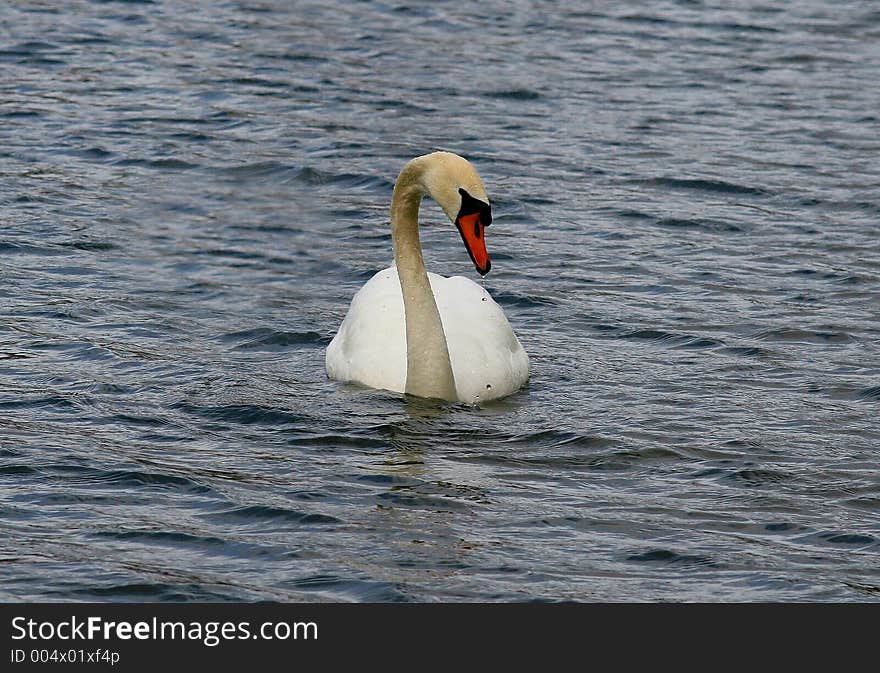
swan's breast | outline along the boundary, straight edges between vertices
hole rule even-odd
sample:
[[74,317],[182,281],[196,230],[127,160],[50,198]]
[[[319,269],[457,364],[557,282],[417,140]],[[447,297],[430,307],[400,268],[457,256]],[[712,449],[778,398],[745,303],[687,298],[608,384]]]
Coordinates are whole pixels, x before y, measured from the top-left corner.
[[459,399],[466,402],[475,403],[508,395],[516,391],[529,379],[529,359],[512,329],[502,309],[492,298],[484,288],[469,279],[459,276],[447,278],[434,274],[428,274],[441,317],[449,351]]
[[[448,348],[459,400],[472,404],[509,395],[519,389],[529,378],[529,359],[508,322],[504,312],[483,287],[466,278],[458,276],[449,278],[429,272],[430,284],[438,307]],[[325,363],[328,376],[337,380],[358,382],[370,387],[405,392],[407,367],[405,316],[403,300],[396,270],[393,266],[377,273],[357,292],[339,330],[327,349]]]

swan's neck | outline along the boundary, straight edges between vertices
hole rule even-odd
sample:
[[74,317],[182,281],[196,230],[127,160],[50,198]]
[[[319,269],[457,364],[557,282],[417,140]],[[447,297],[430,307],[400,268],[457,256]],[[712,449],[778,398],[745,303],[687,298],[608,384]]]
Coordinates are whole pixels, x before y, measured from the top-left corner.
[[391,208],[391,224],[395,263],[402,291],[405,311],[407,354],[406,392],[420,397],[435,398],[453,401],[457,399],[455,383],[445,335],[436,302],[429,281],[423,258],[418,225],[419,206],[425,191],[421,184],[421,168],[417,162],[410,162],[401,173],[395,185]]

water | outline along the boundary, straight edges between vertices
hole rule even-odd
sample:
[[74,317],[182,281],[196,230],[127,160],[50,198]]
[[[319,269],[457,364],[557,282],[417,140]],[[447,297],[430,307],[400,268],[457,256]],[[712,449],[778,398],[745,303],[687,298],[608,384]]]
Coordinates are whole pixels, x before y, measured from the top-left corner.
[[[0,600],[204,601],[208,600],[353,601],[876,601],[880,595],[880,482],[877,469],[880,395],[880,167],[879,11],[865,2],[633,2],[628,4],[252,2],[25,2],[0,5],[0,544]],[[485,280],[532,358],[532,380],[522,393],[482,408],[424,403],[326,380],[322,357],[357,288],[391,260],[387,214],[394,177],[407,159],[438,147],[459,152],[475,163],[493,200],[492,272]],[[423,237],[430,270],[477,278],[456,233],[435,203],[424,203]]]

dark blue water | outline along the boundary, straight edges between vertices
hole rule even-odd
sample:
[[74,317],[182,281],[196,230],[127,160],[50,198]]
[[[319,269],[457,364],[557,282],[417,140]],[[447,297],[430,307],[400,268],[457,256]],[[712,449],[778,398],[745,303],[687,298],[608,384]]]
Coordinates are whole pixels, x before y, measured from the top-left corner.
[[[880,86],[880,12],[872,2],[569,2],[85,2],[0,4],[0,600],[585,601],[876,601],[880,595]],[[326,380],[323,355],[356,290],[391,258],[387,210],[394,178],[407,159],[439,147],[458,152],[476,164],[494,201],[493,270],[483,283],[503,307],[533,362],[528,389],[484,408],[426,403]],[[466,253],[436,204],[425,202],[423,237],[430,270],[476,277]]]

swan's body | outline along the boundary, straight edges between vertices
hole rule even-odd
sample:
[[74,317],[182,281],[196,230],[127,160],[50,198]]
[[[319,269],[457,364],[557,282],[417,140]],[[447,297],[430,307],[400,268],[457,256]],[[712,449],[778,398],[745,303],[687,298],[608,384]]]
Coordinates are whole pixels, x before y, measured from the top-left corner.
[[413,159],[403,168],[395,186],[391,210],[392,235],[396,265],[375,274],[354,296],[349,311],[326,353],[326,372],[331,379],[359,382],[370,387],[471,404],[512,394],[529,379],[529,360],[500,307],[480,285],[460,276],[448,278],[425,271],[418,231],[418,208],[424,193],[433,196],[457,225],[477,269],[484,275],[491,268],[484,241],[484,228],[491,220],[488,202],[480,177],[467,161],[451,153],[438,152]]
[[[429,272],[429,281],[440,314],[452,368],[457,400],[474,404],[480,401],[509,395],[521,387],[528,377],[529,365],[527,356],[512,330],[501,308],[483,288],[469,279],[459,276],[448,278]],[[326,363],[328,375],[334,379],[360,382],[370,387],[405,392],[407,373],[407,351],[404,304],[396,267],[392,266],[377,273],[360,289],[353,299],[348,314],[327,351]]]

